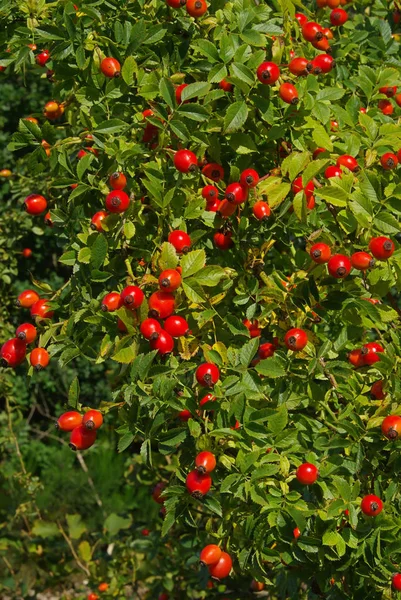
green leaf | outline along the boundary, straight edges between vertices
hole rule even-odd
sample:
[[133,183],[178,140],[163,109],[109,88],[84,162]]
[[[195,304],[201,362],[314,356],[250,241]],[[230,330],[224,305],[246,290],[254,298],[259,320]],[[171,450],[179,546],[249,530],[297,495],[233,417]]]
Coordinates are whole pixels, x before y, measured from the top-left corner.
[[224,120],[224,132],[225,134],[234,132],[240,129],[245,123],[247,119],[248,113],[248,109],[246,103],[243,101],[238,101],[228,107]]
[[209,110],[205,107],[198,104],[192,103],[181,105],[177,113],[182,115],[182,116],[192,120],[200,122],[208,120],[210,117]]
[[246,83],[251,86],[255,83],[255,75],[253,71],[252,71],[246,66],[240,63],[234,63],[230,67],[230,72],[231,76],[236,78]]
[[204,295],[204,291],[197,281],[193,278],[190,278],[182,282],[182,287],[185,294],[190,301],[196,304],[202,303],[206,300]]
[[81,558],[84,562],[88,562],[91,560],[92,554],[91,548],[89,542],[85,540],[80,543],[78,547],[78,553]]
[[182,277],[187,278],[201,270],[205,266],[206,260],[206,255],[204,249],[200,250],[195,250],[186,254],[182,257],[180,265],[182,268]]
[[310,153],[308,152],[296,153],[298,152],[292,152],[289,156],[284,159],[281,165],[281,169],[284,175],[288,175],[289,178],[292,182],[298,174],[305,169],[310,160]]
[[211,512],[212,512],[217,515],[221,518],[223,517],[222,507],[220,502],[213,496],[209,495],[207,495],[204,500],[203,503],[204,507]]
[[134,223],[130,221],[125,221],[123,228],[123,232],[126,239],[129,240],[133,238],[135,236],[136,230]]
[[282,203],[287,196],[291,189],[291,185],[288,183],[282,183],[275,186],[268,192],[268,203],[271,208],[277,207],[278,205]]
[[347,205],[348,195],[342,188],[335,186],[326,186],[316,190],[316,194],[322,198],[335,206],[343,207]]
[[312,131],[312,136],[314,141],[318,147],[323,147],[329,152],[333,151],[333,145],[329,135],[324,127],[320,124],[316,124]]
[[316,100],[319,101],[325,100],[326,101],[332,101],[341,99],[344,95],[346,91],[342,88],[336,88],[324,87],[323,89],[319,91],[316,97]]
[[133,433],[129,432],[128,432],[119,438],[118,445],[118,452],[120,453],[127,449],[131,444],[133,441],[135,437]]
[[94,131],[94,133],[101,134],[106,134],[110,135],[110,134],[118,132],[122,129],[127,127],[127,123],[119,119],[114,119],[106,120],[99,124]]
[[[287,425],[288,421],[288,414],[287,409],[285,405],[282,405],[277,408],[276,413],[268,418],[268,427],[275,435],[279,433],[284,430]],[[260,362],[266,362],[272,360],[273,357]]]
[[203,286],[212,287],[216,286],[221,280],[225,276],[225,272],[223,268],[219,266],[215,265],[209,265],[204,268],[196,274],[196,282]]
[[177,253],[173,245],[168,242],[165,242],[162,244],[160,256],[158,262],[160,270],[170,269],[174,269],[177,267],[179,260]]
[[400,232],[400,226],[399,221],[390,213],[385,211],[381,211],[374,219],[374,224],[379,231],[386,234],[394,235]]
[[137,72],[138,68],[135,58],[132,56],[128,56],[125,60],[122,69],[121,74],[124,81],[128,86],[132,86],[134,82],[134,76]]
[[69,534],[70,538],[75,539],[79,539],[87,530],[86,526],[82,521],[81,515],[77,514],[71,514],[73,515],[66,514],[66,518],[69,530]]
[[231,314],[227,314],[226,317],[226,324],[233,335],[243,335],[247,337],[249,337],[249,331],[245,325],[235,316]]
[[174,108],[176,103],[175,98],[175,89],[171,81],[165,78],[161,78],[159,85],[159,90],[161,95],[166,103],[170,108]]
[[209,92],[211,85],[207,82],[195,82],[197,83],[188,84],[182,91],[181,98],[183,102],[190,99],[195,98],[199,98],[205,96]]
[[35,536],[41,537],[42,538],[46,538],[55,537],[61,534],[55,522],[49,522],[42,520],[36,520],[33,525],[31,533]]
[[94,243],[91,248],[91,262],[94,268],[97,269],[103,264],[108,252],[108,245],[106,237],[102,234],[97,235]]
[[121,517],[114,513],[111,513],[106,519],[104,523],[104,529],[108,532],[110,536],[114,536],[118,534],[122,529],[127,529],[131,527],[132,521],[131,517],[125,518]]
[[79,381],[77,376],[76,376],[71,383],[69,388],[68,397],[68,405],[73,408],[76,409],[78,408],[78,403],[80,391]]
[[304,186],[315,177],[324,169],[330,164],[331,160],[329,159],[317,159],[310,162],[303,172],[302,177],[303,184]]
[[200,52],[209,58],[212,62],[216,62],[220,60],[218,51],[214,43],[206,39],[197,39],[193,46],[198,49]]
[[249,134],[241,133],[236,133],[231,136],[229,141],[230,145],[237,154],[249,154],[258,151],[257,147],[253,139]]
[[125,364],[131,363],[137,355],[137,347],[134,343],[129,346],[122,349],[112,356],[111,358],[117,362]]
[[247,367],[250,363],[255,355],[258,349],[261,340],[257,337],[250,340],[241,348],[240,353],[240,361],[242,365]]
[[262,360],[256,365],[256,369],[258,373],[267,377],[272,378],[284,377],[286,374],[286,366],[285,362],[282,358],[277,355]]

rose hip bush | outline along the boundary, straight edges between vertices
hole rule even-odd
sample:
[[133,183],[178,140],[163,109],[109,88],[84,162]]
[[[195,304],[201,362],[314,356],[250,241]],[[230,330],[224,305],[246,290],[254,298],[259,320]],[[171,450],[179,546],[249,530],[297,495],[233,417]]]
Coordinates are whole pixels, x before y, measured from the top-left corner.
[[[49,95],[43,98],[43,114],[24,115],[8,149],[23,152],[27,176],[11,179],[11,195],[32,217],[32,228],[49,226],[61,249],[58,260],[70,273],[58,288],[36,280],[31,284],[40,298],[30,313],[21,307],[19,321],[36,323],[37,336],[31,346],[19,338],[2,347],[3,364],[26,369],[29,379],[50,364],[62,369],[77,360],[108,365],[106,385],[113,395],[98,408],[119,436],[116,452],[129,454],[139,495],[160,504],[162,518],[150,525],[153,537],[140,540],[125,530],[108,575],[112,585],[106,593],[118,596],[126,582],[139,581],[138,597],[242,597],[266,589],[272,598],[391,598],[400,585],[399,409],[401,252],[399,248],[401,204],[401,108],[400,13],[396,3],[324,0],[304,8],[299,2],[199,1],[98,2],[7,3],[2,10],[2,78],[25,71],[49,80]],[[72,445],[77,450],[97,445],[105,427],[88,427],[75,415]],[[80,395],[79,378],[73,378],[65,410],[84,414],[94,406]],[[198,570],[199,554],[206,545],[216,545],[218,559]],[[194,462],[201,451],[214,456],[213,469]],[[94,578],[100,563],[88,552],[82,557]],[[134,575],[128,565],[133,552],[143,557]],[[156,508],[143,501],[141,517]],[[114,526],[126,530],[131,522]]]

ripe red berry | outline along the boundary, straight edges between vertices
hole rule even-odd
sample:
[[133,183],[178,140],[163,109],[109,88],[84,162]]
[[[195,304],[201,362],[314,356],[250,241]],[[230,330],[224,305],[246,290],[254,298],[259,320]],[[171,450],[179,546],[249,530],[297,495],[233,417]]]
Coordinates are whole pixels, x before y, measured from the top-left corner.
[[159,504],[163,504],[165,499],[163,496],[163,492],[166,486],[167,485],[163,482],[158,482],[154,487],[152,491],[152,496],[153,500]]
[[311,21],[307,21],[302,27],[302,35],[306,41],[312,42],[321,40],[324,35],[321,27],[318,23]]
[[209,544],[203,548],[200,554],[200,563],[205,566],[209,566],[215,564],[220,560],[222,552],[220,547],[214,544]]
[[348,19],[348,13],[344,10],[340,8],[336,8],[331,12],[330,17],[330,21],[333,26],[340,26],[344,24]]
[[395,590],[400,591],[401,591],[401,573],[397,573],[392,576],[392,585]]
[[289,83],[283,83],[279,89],[279,93],[280,97],[284,102],[292,105],[296,105],[299,100],[298,96],[298,92],[296,88],[293,84]]
[[36,60],[35,58],[37,64],[43,67],[50,59],[50,54],[49,50],[43,50],[36,56]]
[[397,90],[397,86],[384,86],[379,88],[379,92],[384,94],[389,98],[393,97],[396,94]]
[[361,509],[364,514],[368,516],[376,516],[382,511],[383,507],[383,501],[377,496],[372,494],[364,497],[361,502]]
[[159,334],[162,329],[161,324],[156,319],[150,318],[146,318],[142,323],[140,327],[140,331],[145,338],[149,340],[153,339],[157,339]]
[[305,58],[301,57],[296,57],[291,60],[288,66],[290,72],[297,76],[306,76],[310,72],[311,72],[313,67],[312,62]]
[[186,3],[186,7],[187,13],[191,16],[195,18],[199,18],[201,16],[206,12],[208,7],[206,1],[204,0],[187,0]]
[[237,205],[234,203],[229,202],[228,200],[224,198],[219,204],[217,212],[218,216],[220,216],[224,218],[226,218],[230,216],[235,213],[237,209]]
[[45,215],[44,218],[44,223],[49,227],[53,227],[53,222],[51,218],[51,214],[49,210]]
[[240,183],[245,189],[248,188],[252,188],[256,187],[259,181],[259,175],[254,169],[250,168],[245,170],[241,173],[240,179]]
[[50,319],[54,315],[54,311],[49,308],[48,301],[45,299],[40,299],[33,304],[31,308],[30,313],[32,317],[36,317]]
[[349,353],[348,358],[349,362],[356,368],[366,365],[365,364],[361,349],[354,349]]
[[347,168],[348,169],[353,172],[357,171],[359,167],[358,163],[355,158],[349,155],[341,155],[343,156],[339,156],[336,162],[337,166],[340,167],[342,166]]
[[250,586],[250,590],[254,592],[256,592],[263,591],[265,587],[265,584],[261,582],[257,582],[257,581],[253,579],[251,582]]
[[243,319],[243,323],[248,330],[251,338],[259,337],[261,334],[261,330],[259,327],[258,321],[257,320],[251,321],[247,319]]
[[174,164],[177,170],[183,173],[191,173],[197,169],[197,165],[198,163],[196,155],[192,151],[183,149],[177,151],[174,156]]
[[306,198],[308,198],[312,196],[314,192],[315,187],[313,181],[309,181],[304,188],[304,185],[303,187],[302,176],[300,176],[293,181],[292,186],[292,190],[293,194],[296,194],[300,192],[300,191],[304,191]]
[[371,365],[379,361],[380,359],[379,353],[384,352],[384,348],[377,342],[369,342],[362,347],[361,352],[363,359],[365,365]]
[[199,405],[201,407],[210,402],[214,402],[216,401],[216,397],[212,395],[214,394],[208,393],[200,400]]
[[25,208],[26,212],[31,215],[38,215],[44,212],[47,208],[47,203],[46,199],[42,196],[38,194],[32,194],[28,196],[24,199]]
[[397,105],[401,107],[401,93],[397,93],[399,94],[395,95],[394,99]]
[[191,246],[191,240],[189,235],[185,232],[181,230],[175,230],[170,233],[168,237],[168,242],[172,244],[178,253],[187,253]]
[[271,210],[267,202],[262,201],[258,201],[253,205],[252,210],[255,217],[259,220],[267,220],[271,214]]
[[323,38],[311,42],[313,47],[321,51],[325,52],[329,52],[330,50],[330,45],[328,39],[324,34]]
[[173,337],[181,337],[186,335],[189,331],[188,323],[183,317],[176,315],[172,315],[165,320],[164,325],[164,329]]
[[381,380],[375,381],[372,385],[370,392],[372,398],[374,399],[381,400],[385,398],[386,394],[384,390],[383,389],[384,382]]
[[374,266],[375,261],[369,253],[362,251],[354,252],[351,257],[351,261],[352,267],[362,271],[364,271]]
[[98,595],[94,593],[90,593],[89,595],[88,593],[87,600],[99,600],[99,596]]
[[328,262],[328,271],[330,275],[338,279],[346,277],[350,273],[352,266],[350,259],[346,256],[341,254],[336,254],[331,257]]
[[234,243],[233,244],[232,236],[232,232],[230,231],[225,232],[219,231],[214,234],[213,238],[215,246],[221,250],[226,250],[232,247]]
[[116,292],[109,293],[103,298],[101,308],[102,312],[113,312],[122,306],[122,302],[120,294]]
[[219,87],[226,92],[232,92],[234,85],[224,79],[219,82]]
[[215,469],[216,465],[216,459],[214,454],[208,451],[203,451],[196,456],[195,463],[197,471],[201,474],[210,473]]
[[24,290],[18,297],[16,301],[16,305],[20,307],[26,308],[30,308],[39,300],[39,296],[36,291],[28,289],[29,290]]
[[26,343],[22,340],[16,337],[9,340],[4,343],[1,348],[0,353],[0,366],[14,368],[21,364],[24,360],[26,355]]
[[160,274],[159,279],[159,286],[161,290],[168,292],[172,292],[176,290],[180,287],[181,283],[181,275],[174,269],[166,269]]
[[342,176],[342,172],[340,168],[336,166],[333,165],[326,168],[324,175],[326,179],[328,179],[334,177],[340,177]]
[[371,239],[369,245],[369,249],[373,255],[377,260],[387,260],[393,253],[395,249],[394,243],[388,238],[383,236],[379,236]]
[[26,249],[23,249],[22,253],[21,253],[24,258],[28,258],[32,256],[32,250],[28,248],[24,248]]
[[30,355],[30,363],[33,368],[37,371],[43,370],[48,365],[50,360],[50,356],[46,349],[42,348],[34,348]]
[[100,65],[100,69],[103,74],[108,78],[119,77],[121,73],[121,66],[118,60],[108,57],[102,60]]
[[381,98],[378,102],[378,107],[384,115],[390,115],[394,112],[394,108],[390,100],[382,99]]
[[177,104],[181,104],[182,100],[181,96],[182,94],[183,89],[189,84],[183,83],[178,86],[177,87],[175,91],[175,96]]
[[275,63],[266,61],[262,63],[257,70],[257,75],[258,79],[262,84],[267,85],[271,85],[275,83],[280,76],[280,69]]
[[171,315],[174,311],[175,307],[175,299],[173,294],[169,292],[158,291],[153,293],[150,297],[148,302],[149,306],[149,316],[153,318],[165,319]]
[[97,433],[97,429],[88,429],[82,424],[73,429],[71,433],[70,439],[69,446],[73,451],[85,450],[93,445],[96,439]]
[[301,532],[299,528],[297,526],[293,531],[293,535],[295,539],[297,539],[301,536]]
[[202,190],[202,197],[205,198],[208,203],[210,202],[214,202],[218,197],[218,190],[215,186],[211,185],[206,185]]
[[208,493],[211,487],[212,483],[212,479],[208,473],[204,474],[199,473],[196,469],[188,473],[186,480],[186,487],[188,491],[194,498],[198,499],[202,499],[204,495]]
[[104,592],[108,590],[109,586],[109,584],[105,582],[103,582],[99,584],[98,589],[100,592]]
[[310,255],[313,261],[318,264],[323,264],[328,262],[331,256],[331,249],[327,244],[323,243],[315,243],[310,249]]
[[393,441],[399,438],[401,434],[401,417],[396,415],[392,415],[386,417],[383,421],[381,427],[382,434],[388,439]]
[[99,429],[103,423],[103,416],[101,412],[92,408],[91,410],[87,411],[83,417],[82,424],[88,429]]
[[16,331],[16,337],[21,340],[27,344],[32,343],[36,339],[37,335],[37,330],[35,326],[29,323],[24,323],[19,326]]
[[300,13],[296,13],[295,16],[296,19],[301,27],[306,23],[307,23],[308,19],[305,14]]
[[380,160],[382,167],[386,170],[390,170],[395,169],[398,165],[398,159],[396,155],[392,153],[388,152],[383,155]]
[[319,474],[318,470],[316,466],[310,463],[305,463],[300,465],[297,469],[296,473],[296,477],[299,482],[304,485],[310,485],[316,482]]
[[297,351],[301,350],[307,346],[308,340],[307,334],[304,330],[297,328],[292,328],[285,334],[284,341],[288,349],[293,351]]
[[[315,149],[313,153],[313,160],[316,160],[322,153],[326,153],[328,151],[324,148],[319,147]],[[321,156],[320,158],[322,158]]]
[[277,349],[275,345],[269,342],[268,342],[261,344],[258,350],[258,355],[261,360],[268,358],[274,355],[275,350]]
[[121,303],[127,308],[131,310],[137,309],[142,303],[144,299],[144,294],[142,290],[137,286],[128,286],[123,289],[120,295]]
[[195,375],[198,383],[203,387],[213,387],[217,382],[219,380],[220,374],[218,367],[213,363],[204,363],[199,365],[196,371]]
[[110,187],[114,190],[122,190],[126,187],[127,183],[127,181],[126,177],[123,173],[119,172],[115,172],[109,176],[109,183]]
[[79,412],[75,411],[69,411],[63,414],[57,419],[56,427],[62,431],[69,432],[82,424],[83,416]]
[[327,54],[320,54],[313,59],[312,63],[313,73],[316,74],[324,73],[325,74],[329,73],[336,65],[335,61],[331,55]]
[[149,536],[150,532],[150,530],[146,528],[145,528],[141,530],[141,534],[146,537]]
[[106,196],[105,202],[105,206],[108,211],[112,213],[120,213],[124,212],[129,208],[130,202],[130,198],[124,191],[120,190],[114,190]]
[[229,554],[223,551],[219,560],[216,564],[210,565],[208,569],[211,576],[217,579],[222,579],[226,577],[230,574],[232,567],[232,560]]
[[225,192],[225,197],[227,200],[229,202],[237,205],[243,203],[247,200],[248,196],[248,189],[242,185],[238,182],[235,182],[228,185]]
[[[217,197],[215,200],[211,202],[207,202],[205,209],[206,211],[217,212],[219,211],[219,208],[221,203],[219,199]],[[226,200],[223,201],[226,202],[228,204]],[[234,204],[234,208],[235,210],[235,206]]]
[[202,175],[214,181],[215,182],[219,182],[220,180],[224,178],[224,170],[222,166],[216,163],[207,163],[202,169]]
[[97,211],[93,216],[91,220],[91,226],[90,224],[91,229],[99,231],[103,231],[102,225],[102,221],[109,215],[106,211]]

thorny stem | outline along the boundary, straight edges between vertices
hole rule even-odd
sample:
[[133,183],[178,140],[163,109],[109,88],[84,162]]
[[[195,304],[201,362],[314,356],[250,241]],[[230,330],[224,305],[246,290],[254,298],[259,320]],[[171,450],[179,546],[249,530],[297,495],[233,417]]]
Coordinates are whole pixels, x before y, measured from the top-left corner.
[[51,302],[61,295],[62,291],[70,284],[71,280],[72,279],[68,279],[59,290],[56,291],[50,299]]
[[132,270],[132,267],[130,262],[128,258],[124,260],[124,262],[127,269],[128,274],[132,281],[135,281],[135,276]]
[[63,536],[68,545],[73,556],[79,568],[85,572],[88,577],[90,577],[90,572],[88,568],[81,562],[77,554],[76,553],[72,543],[70,539],[64,530],[60,522],[61,521],[57,521],[57,525],[59,530]]

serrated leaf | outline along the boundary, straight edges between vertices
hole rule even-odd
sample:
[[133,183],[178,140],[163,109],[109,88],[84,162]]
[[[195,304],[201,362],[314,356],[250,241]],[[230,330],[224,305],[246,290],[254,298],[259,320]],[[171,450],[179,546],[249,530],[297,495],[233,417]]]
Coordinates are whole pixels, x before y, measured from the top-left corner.
[[257,372],[267,377],[272,378],[276,378],[286,376],[285,361],[280,357],[276,355],[262,360],[256,365]]
[[182,287],[185,294],[190,301],[196,304],[202,303],[206,300],[204,295],[204,291],[197,281],[193,278],[190,278],[182,282]]
[[135,344],[131,344],[131,345],[120,350],[111,357],[111,358],[117,362],[125,364],[131,363],[137,355],[137,348]]
[[111,513],[106,519],[104,523],[104,529],[109,532],[111,536],[117,535],[122,529],[127,529],[131,527],[132,521],[131,517],[125,518],[121,517],[115,513]]
[[173,269],[178,266],[179,259],[176,251],[173,245],[168,242],[164,242],[162,245],[158,263],[161,270],[169,269]]
[[71,383],[69,388],[68,397],[68,405],[73,408],[76,409],[78,408],[78,403],[79,399],[80,389],[78,377],[75,377]]
[[166,103],[170,108],[175,108],[175,89],[171,81],[165,78],[161,78],[159,85],[159,90],[162,97]]
[[188,84],[182,91],[181,96],[182,102],[194,98],[199,98],[205,96],[209,92],[211,85],[207,82],[195,82],[197,83]]
[[97,269],[103,264],[108,252],[108,243],[106,237],[102,234],[96,236],[96,238],[94,243],[91,248],[91,256],[90,260],[94,268]]
[[[285,405],[280,405],[276,410],[275,414],[268,418],[268,427],[275,435],[279,433],[284,430],[287,425],[288,421],[288,413],[287,409]],[[266,362],[272,359],[266,359],[260,362]]]
[[326,186],[317,190],[316,189],[316,194],[334,206],[343,207],[347,205],[348,195],[342,188],[335,186]]
[[201,270],[205,266],[206,260],[206,255],[204,249],[200,250],[195,250],[184,255],[181,260],[180,265],[182,269],[182,277],[187,278]]
[[240,358],[241,365],[248,366],[252,360],[256,353],[260,344],[260,338],[256,337],[248,341],[241,349],[239,354]]
[[124,224],[123,231],[125,238],[128,240],[132,239],[135,236],[136,230],[134,223],[130,221],[126,221]]
[[228,107],[224,120],[224,134],[231,133],[239,130],[245,123],[247,119],[248,113],[248,109],[246,103],[242,101],[238,101]]
[[111,135],[109,134],[115,133],[128,126],[126,122],[116,118],[114,119],[106,120],[101,123],[95,128],[94,133],[101,134],[106,134]]
[[133,85],[134,81],[134,76],[137,72],[138,68],[135,58],[132,56],[128,56],[125,60],[122,69],[121,74],[123,79],[125,83],[129,86]]
[[120,437],[118,441],[118,451],[119,453],[124,451],[125,450],[130,446],[134,439],[134,434],[130,432],[127,432],[127,433]]

